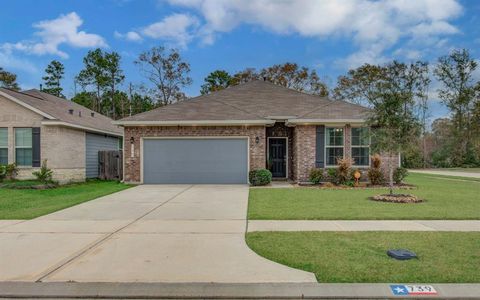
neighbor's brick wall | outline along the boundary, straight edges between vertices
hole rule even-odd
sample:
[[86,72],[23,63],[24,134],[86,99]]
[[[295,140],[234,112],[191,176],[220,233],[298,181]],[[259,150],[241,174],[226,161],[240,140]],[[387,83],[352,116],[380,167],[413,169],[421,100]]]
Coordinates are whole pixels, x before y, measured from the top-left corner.
[[315,157],[316,149],[316,126],[301,125],[294,127],[293,142],[294,153],[293,170],[293,179],[300,182],[304,181],[308,181],[308,178],[310,170],[315,167],[315,163],[316,159]]
[[[266,154],[265,149],[266,135],[265,126],[162,126],[127,126],[124,130],[124,149],[125,161],[124,180],[127,182],[141,182],[141,173],[140,157],[141,153],[140,144],[141,137],[171,137],[182,136],[186,137],[191,136],[248,136],[250,144],[250,170],[264,168],[266,164]],[[132,137],[134,138],[133,151],[133,156],[131,151],[132,147],[130,141]],[[256,144],[255,140],[258,135],[260,143]]]

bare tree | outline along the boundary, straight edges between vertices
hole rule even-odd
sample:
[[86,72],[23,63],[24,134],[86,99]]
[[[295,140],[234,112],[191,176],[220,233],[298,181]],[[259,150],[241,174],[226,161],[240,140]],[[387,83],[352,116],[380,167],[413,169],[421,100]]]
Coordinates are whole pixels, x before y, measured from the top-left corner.
[[153,48],[140,54],[138,58],[135,62],[140,68],[145,77],[155,86],[155,96],[161,105],[166,105],[185,98],[185,94],[180,90],[183,88],[191,84],[193,80],[188,75],[190,71],[190,66],[188,62],[183,61],[178,50],[174,49],[168,51],[163,47],[153,47]]

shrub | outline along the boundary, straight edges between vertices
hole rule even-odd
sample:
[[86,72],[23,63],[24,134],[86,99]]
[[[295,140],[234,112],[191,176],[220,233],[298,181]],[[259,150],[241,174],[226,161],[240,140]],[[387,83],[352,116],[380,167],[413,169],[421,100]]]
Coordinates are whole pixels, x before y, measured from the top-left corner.
[[381,165],[381,156],[378,154],[376,154],[371,157],[371,167],[375,169],[380,169]]
[[351,180],[349,180],[344,183],[346,186],[352,187],[355,187],[355,181]]
[[353,163],[351,158],[342,158],[337,160],[336,179],[336,183],[339,184],[344,184],[348,181],[350,180],[351,172],[351,167]]
[[385,181],[384,175],[381,169],[381,157],[377,154],[371,157],[371,168],[368,169],[367,175],[371,184],[374,185],[380,185],[384,183]]
[[266,185],[270,183],[272,179],[272,174],[269,170],[265,169],[256,169],[258,170],[253,170],[249,172],[249,180],[252,186],[261,186]]
[[11,180],[15,180],[15,179],[18,174],[18,169],[16,163],[14,163],[6,165],[6,178],[10,179]]
[[328,170],[327,168],[327,174],[329,182],[336,184],[337,184],[338,180],[337,179],[337,170],[333,168],[329,168]]
[[35,171],[31,173],[36,177],[36,179],[39,181],[43,183],[47,183],[52,181],[52,179],[53,171],[47,167],[47,160],[44,160],[39,171]]
[[403,179],[408,176],[408,171],[406,168],[398,167],[400,168],[396,168],[393,174],[393,179],[396,184],[398,184],[402,183]]
[[2,165],[0,165],[0,182],[2,182],[5,178],[7,174],[7,171],[6,166]]
[[323,176],[324,170],[320,168],[315,168],[311,170],[309,174],[309,181],[314,184],[319,184],[323,178]]

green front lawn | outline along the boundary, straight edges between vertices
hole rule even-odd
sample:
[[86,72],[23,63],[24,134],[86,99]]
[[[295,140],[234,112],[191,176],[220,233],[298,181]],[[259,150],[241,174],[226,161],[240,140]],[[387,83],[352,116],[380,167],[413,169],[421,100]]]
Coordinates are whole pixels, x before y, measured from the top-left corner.
[[[247,234],[246,240],[249,247],[263,257],[291,267],[315,273],[318,282],[423,283],[480,283],[480,233],[452,232],[253,232]],[[406,261],[399,261],[386,256],[387,249],[406,248],[415,252],[419,258]]]
[[41,190],[21,189],[23,190],[14,189],[0,188],[0,219],[31,219],[69,207],[106,195],[126,189],[132,186],[112,181],[95,181],[97,180],[83,183],[61,186],[55,189]]
[[400,193],[412,193],[426,200],[426,202],[417,204],[400,204],[369,201],[370,196],[381,193],[386,193],[387,189],[343,190],[329,190],[314,188],[255,188],[250,190],[248,219],[285,220],[304,220],[308,219],[329,220],[339,219],[348,220],[362,219],[366,220],[381,219],[480,219],[480,182],[466,178],[460,180],[436,175],[420,174],[411,173],[406,182],[419,186],[418,189],[396,191]]

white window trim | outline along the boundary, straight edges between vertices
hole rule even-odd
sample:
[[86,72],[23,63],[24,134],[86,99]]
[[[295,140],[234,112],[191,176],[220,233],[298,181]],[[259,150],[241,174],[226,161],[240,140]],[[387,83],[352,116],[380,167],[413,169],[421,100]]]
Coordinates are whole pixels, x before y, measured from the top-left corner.
[[[330,168],[338,166],[336,165],[329,165],[327,159],[327,149],[330,148],[341,148],[343,149],[343,153],[342,158],[346,157],[345,156],[345,129],[344,127],[340,127],[336,126],[338,127],[325,127],[324,142],[325,151],[324,152],[324,156],[325,168]],[[342,129],[343,133],[343,142],[342,146],[328,146],[327,143],[327,135],[326,133],[328,129]]]
[[31,127],[18,127],[14,128],[13,138],[14,140],[14,161],[17,165],[17,167],[22,168],[32,168],[32,165],[18,165],[17,162],[17,154],[16,149],[32,149],[32,164],[33,162],[33,143],[30,147],[22,146],[17,146],[16,139],[16,130],[19,129],[31,129],[33,135],[33,128]]
[[[351,148],[353,151],[353,147],[354,148],[368,148],[369,151],[368,152],[370,157],[371,152],[370,149],[371,149],[370,144],[371,146],[371,136],[369,131],[369,139],[368,144],[367,146],[363,145],[353,145],[353,138],[352,129],[355,128],[367,128],[370,132],[370,128],[369,127],[361,126],[350,127]],[[369,157],[368,158],[368,165],[359,165],[353,164],[352,166],[363,168],[361,167],[370,167],[371,165],[371,161]],[[354,163],[353,152],[352,150],[351,153],[351,158]]]

